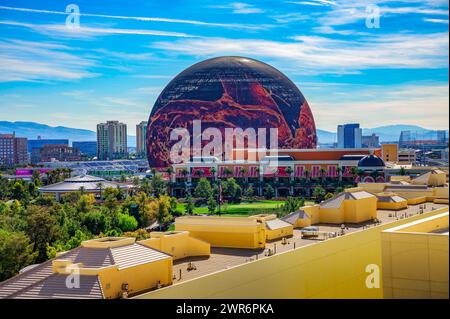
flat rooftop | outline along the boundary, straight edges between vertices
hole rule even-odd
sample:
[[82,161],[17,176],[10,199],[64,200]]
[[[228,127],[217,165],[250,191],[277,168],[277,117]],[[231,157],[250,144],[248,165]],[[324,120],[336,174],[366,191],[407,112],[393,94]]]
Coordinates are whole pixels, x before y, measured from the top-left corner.
[[[211,255],[208,257],[190,257],[179,260],[173,261],[173,271],[175,278],[173,282],[174,285],[189,280],[220,271],[246,263],[253,260],[267,258],[266,253],[269,248],[277,253],[286,251],[309,245],[313,245],[323,240],[323,236],[318,239],[305,239],[301,238],[301,229],[294,229],[293,236],[288,238],[286,244],[282,244],[282,239],[265,243],[267,248],[258,250],[231,248],[211,248]],[[397,211],[383,210],[378,210],[378,219],[383,223],[391,222],[401,218],[405,218],[419,213],[424,204],[418,205],[411,205],[406,209]],[[358,224],[346,224],[345,234],[365,229],[365,228],[376,226],[371,221]],[[340,235],[341,229],[341,225],[331,224],[314,224],[319,227],[319,232],[323,233],[334,232]],[[449,206],[446,204],[441,204],[427,203],[423,209],[423,213]],[[197,269],[187,271],[190,262]]]

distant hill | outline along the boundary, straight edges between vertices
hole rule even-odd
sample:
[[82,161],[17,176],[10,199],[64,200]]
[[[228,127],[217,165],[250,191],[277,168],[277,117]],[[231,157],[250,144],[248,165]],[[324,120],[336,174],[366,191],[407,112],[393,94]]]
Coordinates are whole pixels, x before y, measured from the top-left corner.
[[[386,126],[382,126],[373,128],[367,128],[363,129],[363,135],[370,135],[374,133],[380,137],[380,141],[384,142],[391,141],[398,141],[401,133],[401,131],[415,131],[420,135],[425,137],[429,135],[429,138],[433,138],[434,130],[427,129],[416,125],[390,125]],[[448,129],[447,132],[448,135]]]
[[[39,136],[44,139],[59,139],[64,138],[69,139],[70,142],[75,141],[96,141],[96,132],[90,130],[73,128],[58,126],[54,127],[43,124],[32,122],[16,122],[0,121],[0,134],[16,132],[16,136],[26,137],[30,139],[35,139]],[[363,135],[370,135],[373,133],[377,134],[380,138],[380,142],[394,141],[398,141],[401,131],[409,130],[419,132],[419,134],[425,136],[430,135],[434,131],[415,125],[400,125],[390,125],[371,128],[363,128]],[[337,141],[336,133],[325,130],[317,129],[317,132],[319,143],[333,143]],[[128,147],[136,147],[136,136],[128,136]]]
[[[15,121],[17,122],[0,121],[0,134],[16,132],[16,136],[25,137],[29,139],[35,139],[39,136],[43,139],[69,139],[70,142],[77,141],[96,141],[96,132],[90,130],[58,126],[54,127],[43,124],[32,122],[27,122]],[[136,139],[135,136],[128,136],[128,143],[130,147],[135,147],[136,143]]]
[[335,132],[326,131],[326,130],[317,129],[317,134],[319,143],[331,144],[332,143],[337,142],[337,137]]
[[[408,131],[417,132],[419,136],[427,137],[431,139],[436,137],[434,132],[437,130],[432,130],[428,129],[415,125],[400,125],[391,125],[383,126],[372,128],[363,128],[362,132],[364,136],[365,135],[370,135],[374,133],[380,137],[380,142],[391,142],[398,141],[402,131]],[[337,137],[335,132],[326,131],[318,129],[317,130],[318,139],[320,143],[330,143],[337,142]],[[447,131],[447,137],[448,135],[448,129]]]

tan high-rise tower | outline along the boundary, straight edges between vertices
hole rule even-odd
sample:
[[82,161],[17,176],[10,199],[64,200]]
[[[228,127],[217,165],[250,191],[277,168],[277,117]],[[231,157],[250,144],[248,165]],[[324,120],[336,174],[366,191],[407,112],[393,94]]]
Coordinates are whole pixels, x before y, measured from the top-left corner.
[[104,123],[97,124],[97,156],[99,160],[103,160],[122,159],[128,157],[127,140],[127,125],[118,121],[108,121]]

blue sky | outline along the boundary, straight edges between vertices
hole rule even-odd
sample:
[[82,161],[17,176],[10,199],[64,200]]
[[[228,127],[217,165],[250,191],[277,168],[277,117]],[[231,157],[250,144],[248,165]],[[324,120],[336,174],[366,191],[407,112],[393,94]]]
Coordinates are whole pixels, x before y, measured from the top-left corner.
[[[134,134],[135,124],[147,119],[156,98],[171,78],[192,64],[211,57],[226,55],[240,55],[255,58],[270,64],[282,71],[297,84],[310,104],[318,127],[334,131],[338,123],[360,122],[364,128],[392,124],[416,124],[429,128],[448,129],[449,98],[448,79],[448,0],[376,1],[354,0],[254,1],[160,0],[49,1],[0,0],[0,120],[19,121],[34,121],[47,124],[94,129],[97,122],[114,119],[121,120],[129,124],[129,133]],[[66,27],[66,7],[75,3],[80,9],[80,27],[76,29]],[[367,11],[373,10],[373,4],[380,10],[379,28],[366,27]]]

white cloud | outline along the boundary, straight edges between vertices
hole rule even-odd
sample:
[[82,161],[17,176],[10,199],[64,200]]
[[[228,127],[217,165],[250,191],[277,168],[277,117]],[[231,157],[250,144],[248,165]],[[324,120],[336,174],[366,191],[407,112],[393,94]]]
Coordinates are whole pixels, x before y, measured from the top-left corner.
[[434,23],[449,24],[449,20],[447,19],[438,19],[428,18],[424,18],[424,21]]
[[76,51],[76,48],[68,47],[60,44],[14,40],[8,41],[0,41],[0,82],[31,81],[77,80],[96,76],[99,75],[88,70],[89,68],[94,66],[94,61],[69,52]]
[[[149,17],[127,16],[110,15],[100,14],[95,14],[80,12],[80,17],[93,17],[109,19],[128,20],[140,21],[145,22],[161,22],[166,23],[185,24],[202,26],[217,27],[221,27],[233,29],[238,29],[257,30],[264,29],[264,26],[256,25],[237,24],[221,23],[217,23],[207,22],[195,20],[175,19],[156,17]],[[67,15],[69,14],[63,11],[43,10],[37,9],[23,8],[4,6],[0,6],[0,10],[5,10],[22,12],[33,13],[53,14],[58,15]],[[242,7],[241,10],[245,10]]]
[[97,35],[142,35],[153,36],[176,37],[198,37],[196,36],[178,32],[174,32],[154,30],[127,29],[99,27],[92,27],[81,24],[79,28],[70,28],[63,24],[37,24],[25,23],[14,21],[0,21],[0,25],[5,25],[28,28],[40,33],[58,37],[81,38],[91,38]]
[[210,8],[221,9],[228,9],[232,11],[232,13],[237,14],[257,14],[265,12],[266,11],[262,9],[257,7],[252,4],[245,3],[241,2],[234,2],[229,4],[221,5],[215,5],[209,6]]
[[282,42],[254,39],[237,39],[215,38],[198,40],[194,39],[185,39],[172,42],[155,42],[151,47],[168,51],[172,53],[202,57],[210,57],[222,55],[240,55],[256,57],[261,57],[281,67],[285,66],[293,69],[302,74],[306,71],[321,73],[345,73],[374,68],[429,68],[448,67],[448,33],[434,33],[432,34],[408,34],[375,36],[353,41],[340,40],[317,36],[297,36],[288,42]]
[[322,6],[335,6],[338,4],[334,1],[322,0],[312,0],[310,1],[286,1],[286,3],[303,5]]

